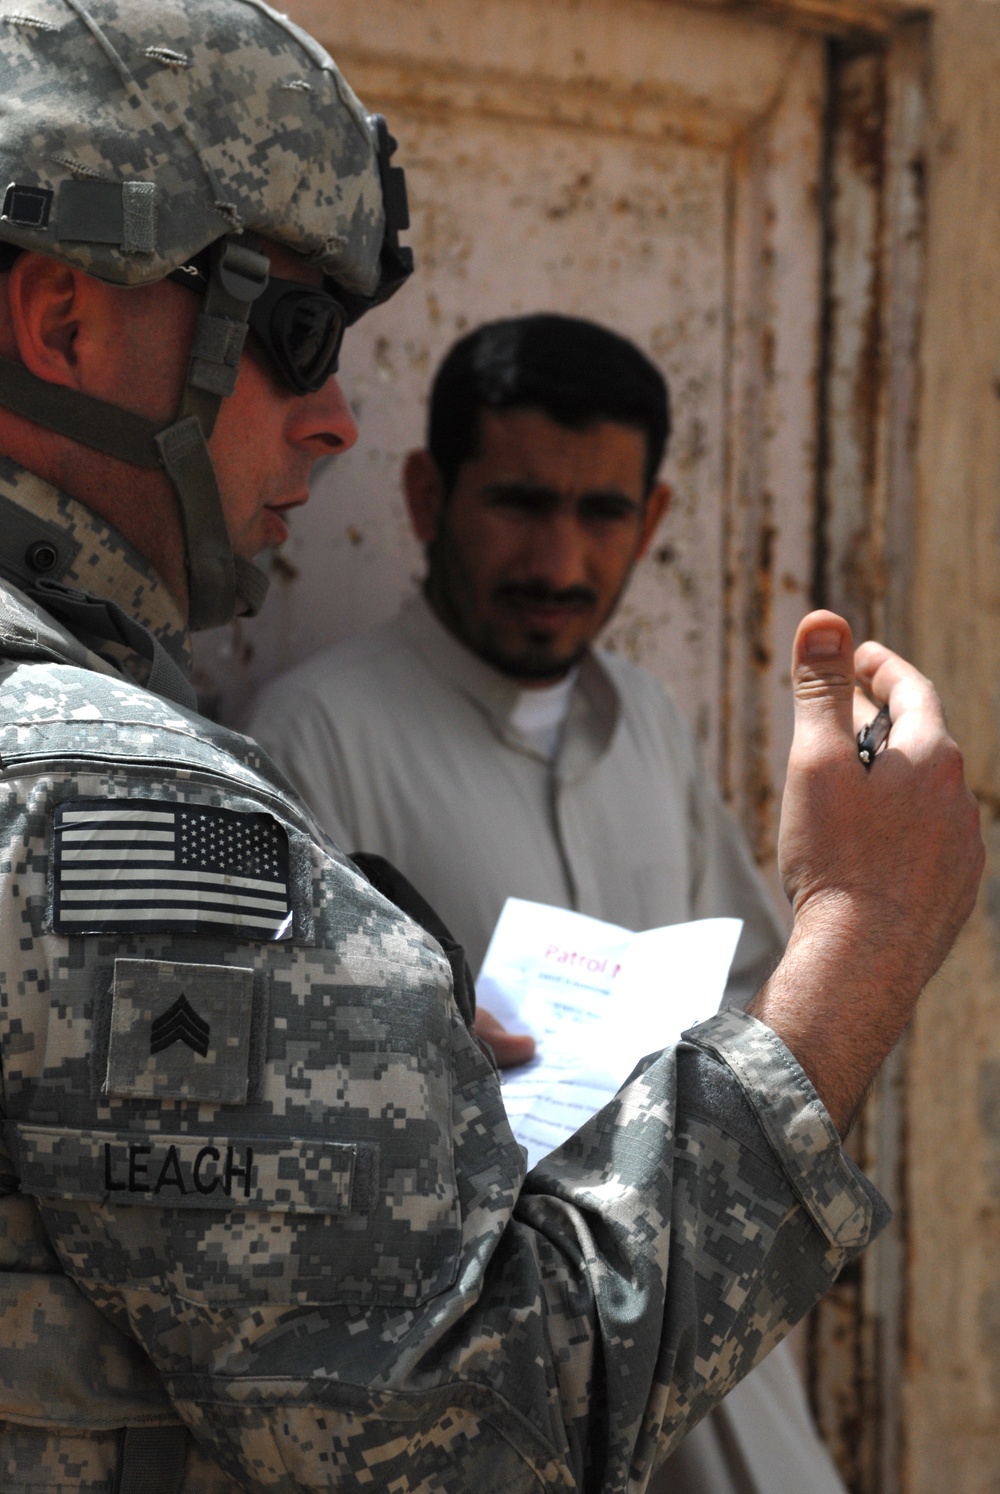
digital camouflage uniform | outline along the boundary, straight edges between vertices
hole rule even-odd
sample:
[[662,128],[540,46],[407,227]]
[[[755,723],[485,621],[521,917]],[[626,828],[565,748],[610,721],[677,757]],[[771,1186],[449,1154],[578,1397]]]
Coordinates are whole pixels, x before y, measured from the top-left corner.
[[[406,1491],[641,1490],[655,1461],[807,1310],[875,1230],[882,1206],[844,1156],[819,1100],[781,1041],[754,1020],[728,1012],[695,1029],[687,1046],[644,1060],[616,1100],[527,1178],[503,1113],[498,1083],[452,996],[451,969],[437,942],[380,895],[330,843],[255,745],[132,683],[140,659],[99,659],[12,586],[0,591],[0,840],[0,1002],[8,1192],[2,1203],[2,1489],[108,1491],[123,1429],[183,1421],[191,1430],[182,1490],[345,1488]],[[97,806],[149,816],[185,805],[221,824],[278,827],[287,838],[288,927],[248,940],[221,893],[222,923],[195,922],[195,932],[136,931],[169,885],[142,840],[111,849],[141,882],[130,910],[92,908],[93,931],[57,932],[69,910],[67,825],[84,824]],[[54,544],[70,585],[89,584],[127,608],[183,662],[186,638],[169,593],[126,541],[85,509],[6,460],[0,463],[0,534]],[[189,1033],[164,1047],[152,1037],[165,1018]]]

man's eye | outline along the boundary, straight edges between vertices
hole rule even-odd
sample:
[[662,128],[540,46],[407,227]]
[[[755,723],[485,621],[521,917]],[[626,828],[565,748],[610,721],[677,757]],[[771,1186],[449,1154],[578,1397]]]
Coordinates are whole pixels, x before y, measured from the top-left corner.
[[[498,486],[486,490],[487,503],[492,507],[536,517],[545,516],[562,507],[565,501],[555,492],[546,488],[524,485]],[[625,494],[597,492],[583,495],[574,503],[574,510],[577,520],[584,523],[616,523],[633,522],[639,514],[640,506]]]
[[489,505],[533,514],[546,511],[553,506],[554,500],[552,495],[545,490],[539,489],[513,487],[492,489],[489,494]]
[[595,495],[581,500],[579,506],[579,514],[584,520],[602,522],[618,522],[634,519],[638,511],[637,505],[629,499],[612,495]]

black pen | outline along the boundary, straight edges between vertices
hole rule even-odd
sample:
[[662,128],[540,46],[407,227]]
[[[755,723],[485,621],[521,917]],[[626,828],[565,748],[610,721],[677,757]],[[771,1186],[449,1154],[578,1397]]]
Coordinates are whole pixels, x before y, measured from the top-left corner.
[[873,719],[857,733],[858,755],[866,769],[870,769],[875,756],[888,737],[892,725],[888,704],[884,704]]

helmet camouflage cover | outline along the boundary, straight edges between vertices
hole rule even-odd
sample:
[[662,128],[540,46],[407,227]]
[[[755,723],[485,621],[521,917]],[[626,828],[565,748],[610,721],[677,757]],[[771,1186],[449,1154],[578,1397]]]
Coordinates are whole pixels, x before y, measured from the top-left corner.
[[377,286],[385,221],[374,124],[322,46],[260,0],[0,0],[0,192],[4,193],[0,240],[51,255],[107,281],[132,285],[159,281],[223,234],[252,230],[301,254],[350,292],[370,297]]

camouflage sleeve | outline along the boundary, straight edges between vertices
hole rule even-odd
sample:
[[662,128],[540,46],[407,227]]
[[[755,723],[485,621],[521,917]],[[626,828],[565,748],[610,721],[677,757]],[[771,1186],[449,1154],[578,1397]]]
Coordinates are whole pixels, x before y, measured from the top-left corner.
[[[5,741],[0,908],[0,1041],[10,1167],[64,1273],[125,1339],[141,1348],[169,1402],[228,1480],[261,1491],[369,1487],[403,1491],[641,1489],[655,1462],[810,1306],[875,1229],[876,1211],[803,1074],[772,1032],[740,1014],[725,1013],[691,1033],[685,1045],[645,1061],[615,1100],[526,1180],[497,1083],[453,1001],[451,970],[438,945],[312,835],[307,817],[253,768],[192,737],[190,722],[120,723],[101,751],[101,724],[86,725],[99,764],[79,751],[80,727],[65,708],[66,761],[49,726],[46,763],[29,768],[31,731],[19,734],[22,765]],[[210,891],[182,925],[171,911],[189,852],[167,851],[168,827],[200,841]],[[252,903],[270,906],[286,883],[290,913],[265,937]],[[287,860],[274,861],[277,831],[287,838]],[[224,857],[243,856],[239,877]]]
[[[836,1131],[806,1076],[775,1033],[753,1019],[730,1009],[687,1033],[681,1046],[645,1061],[612,1103],[528,1177],[519,1209],[543,1233],[555,1199],[571,1218],[589,1270],[597,1328],[593,1359],[603,1375],[601,1427],[594,1426],[593,1382],[577,1381],[575,1402],[564,1407],[578,1466],[598,1476],[594,1487],[639,1489],[674,1445],[769,1351],[827,1290],[846,1261],[864,1249],[890,1218],[883,1200],[842,1151]],[[583,1323],[574,1325],[568,1338],[579,1356]],[[571,1321],[556,1308],[551,1321]],[[557,1299],[564,1284],[552,1282]]]

